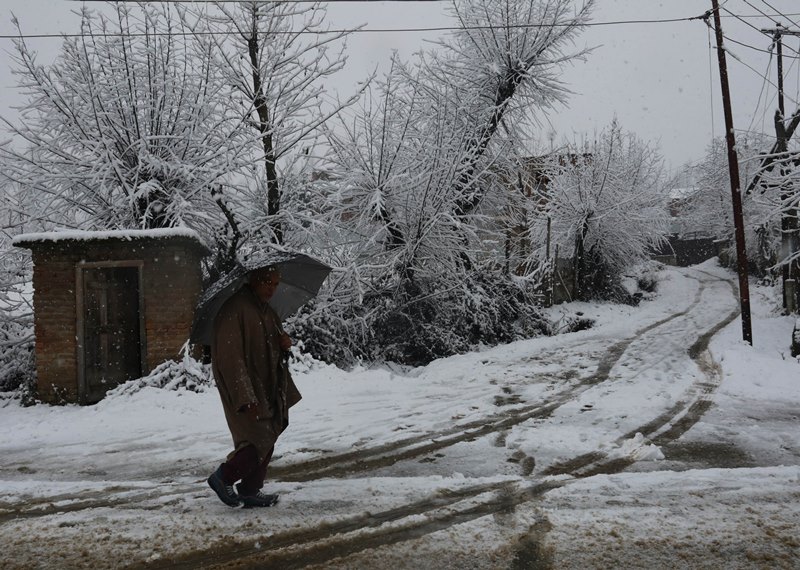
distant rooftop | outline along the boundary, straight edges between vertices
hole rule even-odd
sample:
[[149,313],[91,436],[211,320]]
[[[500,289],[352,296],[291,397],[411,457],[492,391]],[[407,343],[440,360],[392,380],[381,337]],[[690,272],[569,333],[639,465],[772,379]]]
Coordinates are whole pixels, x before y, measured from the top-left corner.
[[697,191],[696,187],[691,186],[689,187],[683,187],[673,188],[669,190],[669,197],[672,199],[685,199],[694,195]]

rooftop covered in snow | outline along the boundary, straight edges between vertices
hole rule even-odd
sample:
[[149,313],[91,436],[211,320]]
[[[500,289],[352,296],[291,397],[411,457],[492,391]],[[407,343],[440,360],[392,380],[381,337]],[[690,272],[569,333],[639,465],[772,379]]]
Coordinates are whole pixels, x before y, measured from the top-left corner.
[[148,239],[183,238],[191,239],[204,244],[197,232],[188,228],[179,227],[177,228],[163,228],[159,229],[90,231],[82,230],[61,230],[45,232],[21,234],[12,239],[12,246],[25,247],[39,243],[51,243],[73,241],[129,240]]

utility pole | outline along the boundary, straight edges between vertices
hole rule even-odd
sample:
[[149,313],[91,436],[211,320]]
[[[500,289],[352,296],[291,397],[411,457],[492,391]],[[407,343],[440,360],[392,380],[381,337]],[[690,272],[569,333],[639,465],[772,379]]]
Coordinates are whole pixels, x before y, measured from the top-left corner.
[[739,282],[743,340],[752,345],[752,335],[748,273],[741,196],[741,190],[738,161],[735,146],[735,139],[726,60],[721,23],[718,0],[712,0],[712,10],[714,19],[716,40],[726,129],[726,136],[733,209],[737,258],[737,270]]
[[[782,39],[783,35],[800,36],[800,32],[790,30],[778,23],[775,29],[761,29],[762,33],[772,36],[777,49],[778,99],[779,112],[775,118],[776,138],[775,151],[783,159],[788,151],[788,141],[791,136],[787,132],[785,121],[783,58],[783,50]],[[781,214],[781,256],[784,261],[798,251],[797,234],[797,213],[783,210]],[[783,306],[786,311],[791,314],[796,312],[798,307],[797,298],[797,269],[795,263],[785,263],[782,267],[782,278]],[[786,167],[782,165],[780,173],[781,183],[781,204],[787,204],[791,196],[790,190],[786,188]]]

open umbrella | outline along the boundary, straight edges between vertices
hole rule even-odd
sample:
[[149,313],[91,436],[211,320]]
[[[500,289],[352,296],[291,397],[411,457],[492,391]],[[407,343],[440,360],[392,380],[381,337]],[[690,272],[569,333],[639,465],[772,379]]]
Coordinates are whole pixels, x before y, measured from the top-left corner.
[[215,316],[224,303],[247,281],[249,272],[268,266],[275,266],[279,268],[281,275],[280,283],[269,303],[282,321],[291,315],[316,295],[331,270],[329,266],[307,255],[295,252],[277,251],[255,254],[242,261],[232,270],[207,289],[198,302],[190,337],[192,343],[210,345],[213,337],[213,324]]

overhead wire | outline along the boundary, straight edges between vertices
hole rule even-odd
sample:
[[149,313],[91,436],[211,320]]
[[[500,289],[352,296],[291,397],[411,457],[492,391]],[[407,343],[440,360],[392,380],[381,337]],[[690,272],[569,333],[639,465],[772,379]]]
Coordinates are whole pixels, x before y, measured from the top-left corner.
[[[708,33],[709,59],[709,86],[711,128],[712,141],[715,137],[716,130],[715,126],[714,101],[713,92],[714,94],[713,65],[714,47],[712,43],[712,27],[709,20],[714,11],[715,10],[710,10],[705,12],[702,19],[706,25]],[[728,0],[724,0],[721,6],[727,4]],[[718,7],[717,15],[722,16]]]
[[[788,15],[783,13],[782,17],[784,17],[788,20],[796,27],[800,29],[800,25],[789,16],[795,16],[795,14]],[[767,0],[762,0],[764,4],[765,4],[771,9],[774,11],[779,12],[779,11],[774,8]]]
[[[493,30],[495,26],[487,25],[485,26],[444,26],[389,28],[344,28],[321,31],[311,30],[289,30],[272,32],[292,35],[301,34],[371,34],[443,32],[469,30]],[[102,37],[141,37],[206,35],[210,36],[229,35],[230,32],[161,32],[141,33],[119,32],[87,34],[81,33],[1,34],[0,39],[32,39]],[[582,27],[660,24],[686,22],[705,19],[707,13],[695,16],[670,18],[617,20],[583,23]],[[240,3],[240,0],[115,0],[119,3],[145,4],[150,3],[189,3],[202,4],[225,3]],[[519,24],[504,26],[509,29],[533,29],[571,26],[571,23],[557,24],[541,23],[543,24]],[[395,2],[414,2],[441,3],[449,0],[336,0],[341,3],[354,2],[360,3]],[[745,18],[763,17],[759,15],[738,15],[724,8],[730,17],[739,18],[746,23]],[[313,3],[318,0],[259,0],[270,2]],[[92,3],[108,3],[108,0],[65,0],[69,2]],[[746,46],[756,50],[761,49],[751,46]],[[734,43],[740,43],[735,40],[730,40]]]
[[[777,89],[779,87],[775,83],[766,76],[747,63],[730,50],[726,49],[726,53],[728,53],[734,61],[736,61],[753,72],[758,76],[766,80],[769,84]],[[798,101],[792,98],[785,95],[784,92],[784,96],[791,102],[795,105],[799,105]],[[723,33],[723,36],[726,40],[729,39]]]
[[[726,39],[732,43],[745,47],[752,50],[757,51],[762,53],[771,54],[771,51],[768,49],[760,48],[744,42],[732,38],[726,35]],[[798,52],[798,55],[783,55],[783,59],[796,60],[800,59],[800,52]],[[791,51],[796,51],[792,49]]]
[[[294,30],[274,31],[270,33],[288,35],[309,34],[314,35],[351,33],[355,34],[378,33],[397,33],[467,31],[496,30],[498,26],[488,25],[477,25],[473,26],[443,26],[421,27],[387,28],[351,28],[333,29],[321,31],[311,30]],[[231,32],[210,32],[169,32],[133,33],[111,32],[90,34],[80,33],[5,34],[0,35],[0,39],[34,39],[57,38],[110,37],[133,37],[186,36],[203,35],[208,36],[231,35]],[[583,23],[580,27],[591,27],[674,23],[701,20],[703,15],[675,18],[622,20]],[[521,24],[503,25],[507,29],[535,29],[573,26],[573,23],[542,23],[540,24]],[[355,0],[359,1],[379,1],[377,0]]]
[[[781,17],[785,18],[796,28],[800,31],[800,23],[793,19],[798,14],[781,14]],[[795,96],[800,101],[800,69],[796,72],[797,80],[797,86]],[[781,12],[766,0],[762,0],[765,5],[770,9],[774,11]],[[790,75],[792,70],[795,66],[796,60],[791,63],[785,75]],[[800,53],[800,47],[796,50],[784,44],[789,49],[796,53]],[[784,89],[784,97],[786,96]]]
[[[215,4],[240,3],[244,0],[112,0],[116,3],[125,4]],[[369,3],[379,3],[383,4],[396,3],[448,3],[453,0],[327,0],[323,3],[330,4]],[[320,0],[257,0],[258,2],[265,3],[311,4],[320,2]],[[94,4],[109,3],[110,0],[64,0],[65,2],[87,4]],[[739,16],[745,18],[759,18],[763,15],[755,15],[749,14]],[[800,16],[800,13],[790,14],[781,14],[779,13],[772,16]]]
[[[772,65],[772,54],[770,51],[770,57],[767,63],[767,69],[764,76],[754,112],[749,126],[748,125],[748,130],[752,129],[759,111],[761,104],[762,98],[766,89],[767,82],[767,76]],[[766,103],[764,106],[764,110],[761,116],[762,129],[763,131],[767,108]]]
[[[766,0],[762,0],[767,7],[778,14],[768,14],[763,10],[756,6],[748,0],[742,0],[749,6],[757,11],[763,16],[771,20],[774,25],[778,28],[787,28],[780,22],[773,18],[778,17],[785,18],[800,31],[800,25],[790,17],[795,15],[783,14],[773,6]],[[782,55],[783,59],[790,59],[791,63],[784,75],[790,75],[796,64],[799,58],[795,56],[790,56]],[[795,96],[796,99],[800,100],[800,71],[797,75],[798,81],[798,87]],[[765,105],[762,117],[762,132],[764,129],[764,123],[766,118],[767,106]],[[784,43],[783,46],[796,54],[800,54],[800,49],[796,50]],[[777,30],[772,32],[773,42],[770,51],[775,44]],[[757,29],[762,34],[770,35],[770,30]],[[773,104],[778,94],[777,91],[770,99]],[[742,20],[747,25],[754,28],[749,22]],[[784,97],[786,97],[785,90],[784,91]]]
[[778,15],[768,15],[762,10],[758,7],[754,5],[748,0],[743,0],[746,4],[756,10],[760,14],[765,17],[771,20],[775,25],[781,25],[781,23],[774,19]]
[[[113,0],[113,2],[120,4],[212,4],[241,3],[244,0]],[[450,2],[452,0],[322,0],[327,4],[362,3],[436,3]],[[320,0],[256,0],[260,3],[307,4],[320,3],[324,3]],[[64,1],[75,3],[109,3],[110,0],[66,0]]]
[[[761,34],[765,34],[766,32],[747,21],[725,8],[723,8],[724,10],[749,27],[755,30]],[[790,51],[794,52],[798,56],[800,56],[800,51],[794,49],[789,47]],[[784,57],[796,57],[794,56],[788,56],[784,55]],[[738,43],[734,40],[730,40],[734,43]]]

